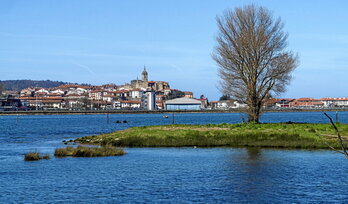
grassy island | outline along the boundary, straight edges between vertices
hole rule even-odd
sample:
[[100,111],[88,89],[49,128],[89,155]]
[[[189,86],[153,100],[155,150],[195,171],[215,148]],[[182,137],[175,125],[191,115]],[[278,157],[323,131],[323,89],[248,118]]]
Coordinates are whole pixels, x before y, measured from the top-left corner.
[[[328,124],[299,124],[274,123],[270,124],[218,124],[196,125],[173,125],[155,126],[135,127],[124,130],[111,133],[94,136],[88,136],[76,139],[75,142],[86,144],[111,145],[115,146],[128,147],[183,147],[187,146],[208,147],[226,146],[237,147],[261,147],[284,148],[327,149],[329,145],[339,148],[336,134],[332,126]],[[343,138],[347,140],[348,134],[348,125],[344,124],[337,124]]]

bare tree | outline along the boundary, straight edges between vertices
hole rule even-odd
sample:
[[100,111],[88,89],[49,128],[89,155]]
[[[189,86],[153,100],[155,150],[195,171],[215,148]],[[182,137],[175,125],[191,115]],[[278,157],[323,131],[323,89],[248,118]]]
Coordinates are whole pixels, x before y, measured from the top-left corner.
[[297,57],[291,52],[285,50],[287,45],[287,34],[283,32],[283,24],[280,18],[274,19],[271,12],[265,8],[253,5],[249,5],[244,7],[225,11],[221,17],[217,17],[217,23],[219,31],[217,38],[217,45],[212,55],[219,67],[219,71],[221,90],[224,94],[231,96],[232,98],[248,105],[247,112],[249,122],[259,122],[262,107],[266,98],[270,95],[276,95],[284,91],[291,79],[291,72],[297,67]]

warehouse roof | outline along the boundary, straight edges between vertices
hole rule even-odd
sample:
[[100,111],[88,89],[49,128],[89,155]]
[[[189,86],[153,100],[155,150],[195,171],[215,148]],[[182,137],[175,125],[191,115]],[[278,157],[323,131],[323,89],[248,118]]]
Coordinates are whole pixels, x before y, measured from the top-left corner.
[[177,105],[181,104],[185,105],[190,104],[194,104],[201,105],[201,101],[194,99],[182,97],[183,98],[178,98],[170,100],[167,100],[165,103],[166,105],[173,104]]

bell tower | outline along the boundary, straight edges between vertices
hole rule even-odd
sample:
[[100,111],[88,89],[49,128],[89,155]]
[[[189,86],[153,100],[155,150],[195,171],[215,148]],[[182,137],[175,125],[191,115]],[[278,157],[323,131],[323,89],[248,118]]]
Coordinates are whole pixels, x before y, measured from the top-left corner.
[[146,68],[144,65],[144,69],[142,73],[142,81],[147,82],[148,82],[148,71],[147,73]]

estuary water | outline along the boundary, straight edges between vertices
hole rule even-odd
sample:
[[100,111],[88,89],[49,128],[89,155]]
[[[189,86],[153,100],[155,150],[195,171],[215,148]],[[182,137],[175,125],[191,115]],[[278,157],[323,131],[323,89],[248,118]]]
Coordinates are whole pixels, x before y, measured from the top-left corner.
[[[136,126],[169,124],[173,122],[172,114],[168,114],[169,118],[165,119],[163,114],[114,114],[112,115],[88,115],[0,116],[0,203],[316,203],[321,202],[348,203],[348,160],[341,155],[331,151],[324,150],[318,151],[242,148],[126,148],[127,155],[118,157],[80,158],[53,158],[55,148],[64,146],[62,141],[84,136],[110,132]],[[174,122],[184,124],[231,123],[241,122],[246,116],[239,113],[196,113],[192,114],[174,114]],[[299,122],[328,123],[327,118],[320,112],[266,113],[261,118],[261,122]],[[23,162],[23,155],[31,150],[51,154],[51,159],[32,162]],[[337,119],[343,123],[348,123],[348,112],[340,112]],[[129,122],[118,124],[113,122],[118,120]],[[333,111],[330,115],[336,118]]]

